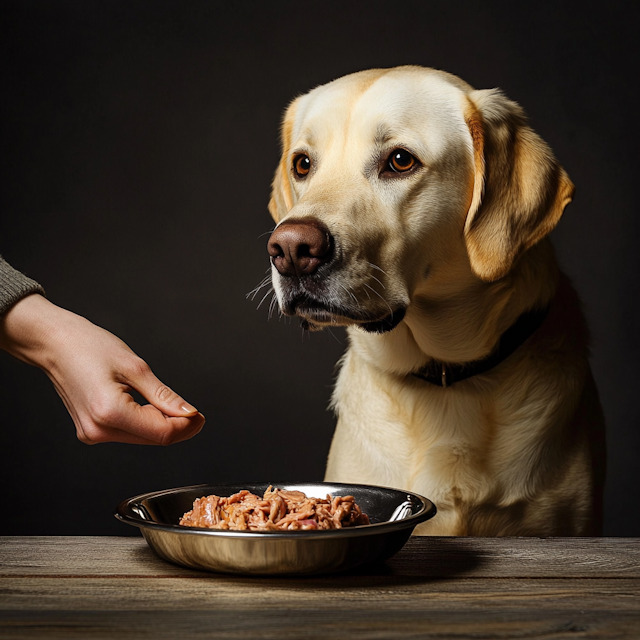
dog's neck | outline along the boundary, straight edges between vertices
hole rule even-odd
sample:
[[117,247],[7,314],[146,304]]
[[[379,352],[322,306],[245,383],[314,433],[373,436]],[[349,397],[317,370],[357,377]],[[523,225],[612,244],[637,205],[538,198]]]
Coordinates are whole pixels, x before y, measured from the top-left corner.
[[352,349],[372,365],[392,373],[404,375],[420,369],[432,360],[448,363],[464,363],[482,359],[493,351],[501,335],[525,312],[535,307],[544,307],[551,301],[557,288],[559,273],[551,244],[545,239],[523,255],[510,274],[495,283],[486,283],[469,276],[461,290],[439,297],[431,296],[426,289],[415,294],[404,320],[392,331],[383,335],[369,334],[352,327],[349,332]]

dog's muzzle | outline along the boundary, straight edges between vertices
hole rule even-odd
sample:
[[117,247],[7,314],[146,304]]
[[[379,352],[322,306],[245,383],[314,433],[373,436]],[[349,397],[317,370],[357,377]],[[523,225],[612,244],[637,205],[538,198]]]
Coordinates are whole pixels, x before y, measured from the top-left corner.
[[328,325],[357,325],[367,332],[381,334],[392,330],[403,320],[406,309],[402,306],[382,318],[346,302],[337,302],[332,290],[336,285],[333,280],[340,261],[333,236],[322,222],[314,218],[282,222],[270,236],[267,247],[272,262],[280,277],[281,290],[279,294],[279,301],[282,312],[288,316],[298,315],[301,319],[301,326],[309,331],[319,330]]

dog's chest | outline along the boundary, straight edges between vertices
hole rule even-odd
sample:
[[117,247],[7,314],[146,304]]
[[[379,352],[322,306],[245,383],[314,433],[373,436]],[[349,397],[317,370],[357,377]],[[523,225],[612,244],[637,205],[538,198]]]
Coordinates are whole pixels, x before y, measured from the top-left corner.
[[369,367],[354,363],[347,356],[336,387],[334,398],[339,418],[327,470],[328,476],[345,480],[402,487],[435,497],[450,499],[452,492],[464,499],[474,497],[488,490],[486,478],[490,478],[500,436],[496,429],[497,417],[492,397],[468,389],[444,389],[415,378],[403,379],[369,371]]

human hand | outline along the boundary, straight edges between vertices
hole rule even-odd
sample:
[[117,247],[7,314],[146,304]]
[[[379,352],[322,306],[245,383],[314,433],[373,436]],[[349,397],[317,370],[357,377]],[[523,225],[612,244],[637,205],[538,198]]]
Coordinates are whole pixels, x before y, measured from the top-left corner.
[[[0,347],[22,360],[43,369],[52,381],[75,423],[78,439],[87,444],[109,442],[166,445],[186,440],[197,434],[204,426],[204,416],[158,379],[144,361],[140,358],[120,339],[82,317],[58,307],[39,294],[33,294],[19,301],[0,319]],[[151,403],[141,407],[129,393],[133,388]]]

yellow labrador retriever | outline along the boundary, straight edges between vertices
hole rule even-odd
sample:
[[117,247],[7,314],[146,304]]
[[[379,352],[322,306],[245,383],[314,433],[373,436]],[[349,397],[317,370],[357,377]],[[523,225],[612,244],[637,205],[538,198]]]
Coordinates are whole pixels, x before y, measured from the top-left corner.
[[269,240],[273,285],[282,313],[300,316],[304,327],[314,330],[337,325],[347,326],[350,345],[343,359],[332,402],[339,418],[326,469],[326,480],[392,486],[424,494],[435,502],[439,514],[416,532],[437,535],[592,535],[600,533],[604,453],[604,422],[588,362],[587,331],[576,294],[559,270],[547,234],[556,226],[575,189],[549,148],[528,125],[522,109],[497,90],[476,90],[455,76],[426,68],[409,66],[358,72],[319,87],[295,100],[287,109],[282,130],[282,157],[275,176],[269,209],[277,225]]

